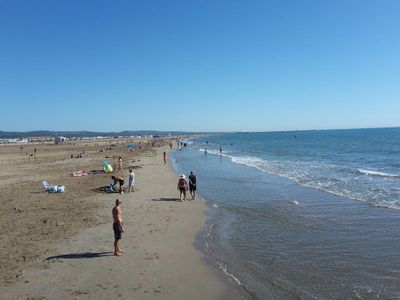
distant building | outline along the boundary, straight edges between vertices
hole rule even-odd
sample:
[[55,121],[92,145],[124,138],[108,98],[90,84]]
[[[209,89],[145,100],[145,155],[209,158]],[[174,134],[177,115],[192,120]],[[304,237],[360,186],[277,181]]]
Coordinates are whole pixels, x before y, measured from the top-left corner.
[[15,138],[12,138],[8,139],[0,139],[0,144],[24,144],[29,142],[28,139],[21,139]]
[[53,142],[53,137],[49,136],[36,136],[34,137],[29,137],[28,140],[30,143],[40,143]]
[[54,138],[54,142],[57,146],[57,144],[63,143],[68,139],[66,138],[61,136],[57,136]]

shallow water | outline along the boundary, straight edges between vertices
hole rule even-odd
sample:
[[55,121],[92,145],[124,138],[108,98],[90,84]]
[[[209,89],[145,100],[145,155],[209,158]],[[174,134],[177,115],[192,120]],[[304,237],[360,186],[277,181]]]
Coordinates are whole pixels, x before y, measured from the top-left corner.
[[[357,299],[388,299],[400,297],[400,259],[398,255],[400,248],[400,215],[398,201],[400,167],[396,162],[397,141],[400,134],[398,129],[382,129],[369,131],[307,132],[303,142],[301,133],[286,133],[214,136],[196,140],[194,144],[172,154],[172,158],[178,172],[187,173],[193,169],[198,176],[198,191],[210,204],[211,212],[203,232],[203,248],[216,266],[234,278],[256,299],[274,298]],[[371,140],[375,141],[374,152],[367,148]],[[221,144],[224,150],[221,157],[218,150]],[[391,137],[388,143],[395,146],[385,145],[385,138]],[[351,151],[345,141],[351,142]],[[330,188],[321,188],[317,183]],[[347,193],[349,197],[338,196]],[[293,143],[297,143],[295,152]],[[384,153],[377,153],[380,148]],[[204,154],[205,147],[208,153]]]

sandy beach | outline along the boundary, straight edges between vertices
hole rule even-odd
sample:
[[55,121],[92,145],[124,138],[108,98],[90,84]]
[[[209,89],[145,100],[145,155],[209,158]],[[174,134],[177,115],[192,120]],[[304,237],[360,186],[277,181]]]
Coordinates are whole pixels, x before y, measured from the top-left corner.
[[[0,240],[1,256],[0,299],[231,299],[240,298],[231,283],[202,261],[202,255],[193,245],[196,235],[203,225],[206,206],[202,200],[182,202],[177,201],[178,193],[176,189],[177,177],[169,163],[165,166],[162,161],[162,152],[167,148],[161,144],[128,153],[125,143],[118,145],[110,152],[100,152],[102,145],[81,143],[77,145],[40,145],[24,146],[23,154],[19,153],[19,146],[1,146],[1,161],[1,221],[2,231]],[[124,177],[127,185],[128,167],[132,167],[136,175],[136,192],[123,194],[98,192],[98,188],[111,183],[110,174],[100,174],[78,177],[70,176],[73,171],[101,169],[104,159],[113,163],[119,156],[123,156],[123,170],[115,173]],[[117,197],[122,200],[122,212],[125,229],[120,246],[126,252],[120,257],[113,256],[113,238],[111,210]],[[66,185],[66,193],[45,193],[41,185],[41,180],[47,180],[52,184]],[[38,150],[35,161],[28,155],[35,146]],[[85,158],[70,158],[81,151],[85,151]]]

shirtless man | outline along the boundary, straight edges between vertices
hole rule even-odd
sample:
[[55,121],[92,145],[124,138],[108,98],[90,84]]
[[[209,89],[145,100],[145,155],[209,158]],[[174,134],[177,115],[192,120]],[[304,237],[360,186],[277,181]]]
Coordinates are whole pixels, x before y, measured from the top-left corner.
[[113,227],[115,239],[114,244],[114,255],[117,256],[121,256],[123,251],[119,247],[119,241],[122,237],[122,233],[124,232],[122,220],[121,208],[120,207],[121,201],[118,199],[116,199],[115,206],[112,210],[113,220]]
[[123,188],[124,182],[124,178],[119,176],[113,176],[115,175],[111,176],[111,178],[112,178],[114,182],[113,184],[113,188],[115,188],[116,184],[119,183],[120,193],[122,194],[124,193]]

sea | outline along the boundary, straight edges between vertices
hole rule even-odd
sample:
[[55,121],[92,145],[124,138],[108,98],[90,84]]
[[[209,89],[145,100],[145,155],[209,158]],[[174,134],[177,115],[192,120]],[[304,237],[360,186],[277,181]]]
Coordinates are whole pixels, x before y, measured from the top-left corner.
[[197,175],[197,191],[210,208],[205,224],[196,244],[204,252],[206,261],[219,270],[249,299],[400,299],[400,128],[370,129],[216,134],[184,140],[186,146],[170,153],[175,171],[188,175],[191,170]]

